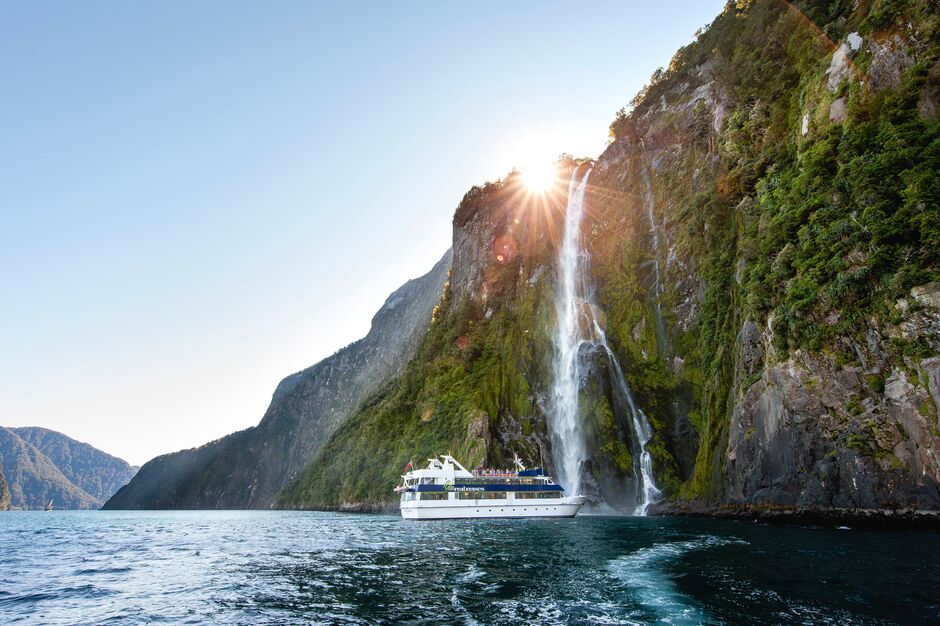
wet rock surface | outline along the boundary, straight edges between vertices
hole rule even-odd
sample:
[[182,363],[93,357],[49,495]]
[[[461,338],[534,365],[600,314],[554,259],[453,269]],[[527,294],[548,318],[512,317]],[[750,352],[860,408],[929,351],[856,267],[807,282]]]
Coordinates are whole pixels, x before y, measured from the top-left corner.
[[[846,339],[857,356],[854,364],[840,364],[830,356],[799,351],[783,362],[767,364],[759,380],[739,390],[730,424],[722,505],[745,510],[784,507],[843,510],[870,509],[940,510],[940,441],[937,417],[940,406],[940,357],[908,360],[904,365],[892,364],[890,339],[904,332],[908,340],[922,340],[935,349],[940,332],[937,322],[940,303],[935,301],[938,287],[933,283],[912,288],[910,300],[921,303],[919,308],[900,303],[901,321],[896,325],[868,328],[865,345]],[[743,345],[737,366],[744,381],[754,370],[754,355],[764,353],[756,332],[747,321],[739,334]]]

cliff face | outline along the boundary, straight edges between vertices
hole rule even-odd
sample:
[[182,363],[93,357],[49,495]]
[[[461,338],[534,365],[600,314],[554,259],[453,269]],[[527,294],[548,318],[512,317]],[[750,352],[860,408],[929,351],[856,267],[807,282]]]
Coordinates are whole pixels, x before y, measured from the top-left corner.
[[[727,9],[695,43],[686,47],[612,126],[615,140],[599,161],[595,202],[597,271],[618,344],[633,383],[655,420],[657,470],[673,501],[704,509],[940,508],[940,432],[937,428],[938,294],[938,163],[939,131],[934,104],[938,77],[937,6],[926,3],[875,5],[750,2]],[[625,227],[626,237],[616,234],[618,219]],[[619,287],[638,277],[625,294]]]
[[437,304],[450,267],[449,251],[426,276],[408,282],[390,295],[373,319],[368,335],[315,365],[282,380],[275,391],[270,405],[258,426],[238,432],[198,448],[161,456],[145,464],[134,479],[105,504],[107,509],[183,508],[267,508],[283,485],[299,473],[364,397],[373,392],[388,378],[397,376],[414,351],[425,331],[433,308]]
[[470,467],[482,462],[507,467],[515,450],[527,459],[550,458],[545,425],[539,404],[544,398],[549,374],[554,238],[565,203],[563,187],[544,198],[527,193],[516,174],[505,180],[470,189],[460,204],[454,217],[452,274],[419,349],[400,377],[393,379],[374,395],[338,430],[305,472],[285,488],[278,500],[279,507],[369,509],[392,506],[392,491],[403,464],[449,450]]
[[[665,501],[660,510],[751,511],[786,509],[940,508],[940,386],[940,164],[938,7],[932,2],[817,3],[733,2],[695,41],[680,52],[611,124],[612,141],[591,172],[583,236],[605,333],[654,432],[649,448]],[[425,341],[408,367],[341,427],[308,469],[281,494],[281,506],[357,508],[392,505],[391,487],[405,462],[449,450],[467,463],[506,464],[512,453],[552,467],[545,418],[552,352],[554,262],[565,190],[536,201],[511,177],[470,191],[455,212],[453,276]],[[581,402],[591,478],[585,488],[598,500],[623,509],[619,494],[629,492],[636,442],[614,417],[612,394],[595,371],[582,381]]]

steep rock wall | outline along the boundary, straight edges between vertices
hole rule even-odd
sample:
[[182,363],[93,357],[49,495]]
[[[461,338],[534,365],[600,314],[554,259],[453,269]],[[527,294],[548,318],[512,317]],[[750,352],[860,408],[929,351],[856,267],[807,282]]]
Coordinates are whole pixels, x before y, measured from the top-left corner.
[[[931,103],[937,80],[937,6],[914,2],[889,7],[833,3],[825,10],[812,3],[752,2],[730,6],[695,43],[683,49],[612,125],[613,143],[599,160],[592,249],[613,339],[657,432],[656,468],[670,496],[660,511],[734,511],[897,508],[938,509],[938,428],[936,374],[940,342],[936,303],[938,264],[937,126]],[[663,285],[654,288],[657,262]]]

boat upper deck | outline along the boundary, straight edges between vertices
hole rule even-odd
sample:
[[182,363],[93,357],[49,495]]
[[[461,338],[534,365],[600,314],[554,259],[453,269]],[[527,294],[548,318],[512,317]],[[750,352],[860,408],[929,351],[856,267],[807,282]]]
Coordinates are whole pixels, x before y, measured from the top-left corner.
[[451,455],[443,455],[439,458],[431,458],[426,468],[407,471],[414,463],[409,463],[402,477],[403,483],[395,490],[402,493],[413,492],[508,492],[563,492],[562,487],[557,484],[539,468],[526,469],[517,457],[515,461],[516,469],[496,469],[480,468],[470,471],[463,467]]
[[528,477],[545,477],[540,467],[532,469],[515,470],[501,469],[475,469],[470,472],[473,477],[497,478]]

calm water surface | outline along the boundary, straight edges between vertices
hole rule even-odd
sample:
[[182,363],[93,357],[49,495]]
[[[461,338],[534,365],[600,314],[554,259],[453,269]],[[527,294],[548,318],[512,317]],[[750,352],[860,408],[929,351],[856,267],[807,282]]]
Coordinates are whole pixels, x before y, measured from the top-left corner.
[[293,512],[63,512],[0,513],[0,623],[82,624],[181,623],[268,624],[297,623],[350,624],[623,624],[816,623],[839,624],[932,623],[940,622],[940,533],[831,531],[767,526],[718,520],[582,517],[572,520],[405,522],[395,517]]

